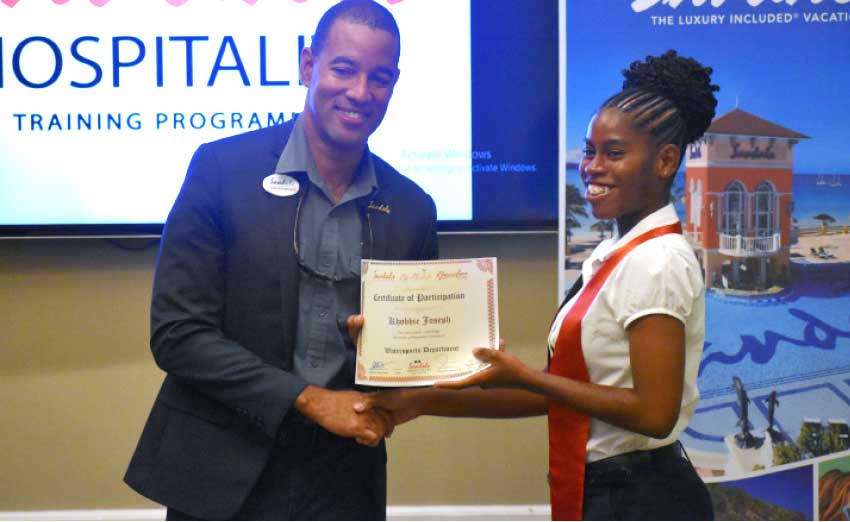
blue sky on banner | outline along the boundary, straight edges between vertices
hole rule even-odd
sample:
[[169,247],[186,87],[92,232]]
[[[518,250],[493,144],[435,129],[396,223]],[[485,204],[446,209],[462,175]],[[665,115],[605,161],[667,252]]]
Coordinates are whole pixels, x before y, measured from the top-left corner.
[[[795,148],[795,173],[850,174],[850,155],[847,144],[850,134],[850,7],[846,0],[824,0],[817,4],[810,0],[792,2],[729,0],[724,2],[648,0],[633,3],[625,0],[588,2],[571,0],[567,4],[567,148],[570,162],[577,159],[589,117],[604,99],[618,90],[622,82],[621,71],[632,61],[673,48],[714,68],[713,82],[720,85],[718,116],[737,107],[813,138]],[[650,7],[637,13],[641,5]]]

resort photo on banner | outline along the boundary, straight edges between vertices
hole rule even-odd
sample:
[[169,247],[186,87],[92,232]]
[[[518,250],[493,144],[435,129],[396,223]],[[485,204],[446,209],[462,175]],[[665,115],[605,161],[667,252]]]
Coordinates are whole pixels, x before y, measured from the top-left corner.
[[771,519],[811,519],[818,488],[818,463],[850,455],[850,156],[846,153],[850,130],[850,5],[839,1],[714,2],[642,0],[615,2],[566,1],[566,173],[560,218],[563,264],[560,268],[560,293],[572,285],[593,247],[616,232],[615,222],[594,219],[578,171],[588,121],[605,98],[622,88],[622,72],[631,62],[672,49],[713,69],[712,82],[720,87],[715,118],[702,138],[687,148],[670,197],[702,268],[706,290],[706,335],[698,382],[701,397],[695,415],[680,439],[698,472],[711,487],[718,519],[743,517],[730,499],[759,503]]

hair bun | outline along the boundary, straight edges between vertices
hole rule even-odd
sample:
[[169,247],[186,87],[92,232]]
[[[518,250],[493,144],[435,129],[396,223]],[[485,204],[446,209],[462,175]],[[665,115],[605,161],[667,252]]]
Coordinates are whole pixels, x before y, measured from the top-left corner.
[[686,125],[685,139],[687,144],[694,141],[704,133],[714,117],[717,103],[714,92],[719,90],[719,86],[711,84],[712,68],[703,66],[693,58],[679,56],[675,50],[669,50],[660,56],[647,56],[645,61],[634,61],[624,73],[623,90],[645,90],[657,93],[670,101],[680,110]]

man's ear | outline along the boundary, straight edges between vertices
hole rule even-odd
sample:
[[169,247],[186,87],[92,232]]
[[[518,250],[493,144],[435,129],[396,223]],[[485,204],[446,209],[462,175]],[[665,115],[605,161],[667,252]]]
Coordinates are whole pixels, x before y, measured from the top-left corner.
[[313,70],[315,63],[315,57],[311,48],[310,47],[306,47],[301,50],[299,65],[300,80],[302,84],[309,87],[311,82]]
[[681,152],[678,146],[671,144],[666,144],[661,147],[656,156],[656,175],[669,182],[675,174],[681,157]]

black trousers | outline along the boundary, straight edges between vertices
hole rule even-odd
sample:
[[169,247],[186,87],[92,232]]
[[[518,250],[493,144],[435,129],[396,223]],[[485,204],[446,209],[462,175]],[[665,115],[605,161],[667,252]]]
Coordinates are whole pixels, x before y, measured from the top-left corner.
[[[281,442],[273,451],[268,463],[248,497],[231,520],[386,520],[386,451],[383,442],[376,449],[357,444],[354,440],[335,436],[315,424],[305,425],[297,423],[287,427]],[[200,520],[188,514],[168,507],[166,520]]]
[[679,442],[654,450],[633,452],[590,463],[586,466],[583,516],[584,520],[714,520],[714,512],[709,492],[684,453]]

